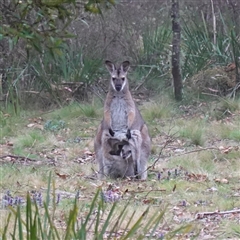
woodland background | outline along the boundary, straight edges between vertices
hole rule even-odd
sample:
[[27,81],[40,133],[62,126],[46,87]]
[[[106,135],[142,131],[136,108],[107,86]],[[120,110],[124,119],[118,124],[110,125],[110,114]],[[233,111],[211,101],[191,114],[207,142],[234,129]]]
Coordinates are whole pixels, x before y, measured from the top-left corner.
[[[54,103],[59,105],[71,99],[86,100],[92,93],[104,99],[106,91],[103,61],[107,59],[118,62],[128,59],[132,64],[133,73],[131,81],[139,90],[142,86],[151,92],[158,93],[172,85],[171,67],[172,45],[171,1],[158,0],[142,1],[66,1],[15,1],[3,0],[1,4],[0,61],[1,85],[1,105],[5,105],[11,102],[15,107],[33,105],[37,102],[40,107],[46,107]],[[199,84],[212,89],[220,95],[229,94],[239,80],[238,66],[239,68],[240,36],[240,7],[237,0],[192,1],[186,0],[179,3],[181,34],[181,41],[180,64],[183,83],[191,82],[184,85],[196,85],[192,77],[201,71],[215,68],[217,72],[232,63],[233,79],[222,79],[208,86],[206,82]],[[211,75],[216,73],[206,73]]]
[[[240,0],[178,0],[181,32],[179,61],[182,85],[182,101],[176,101],[173,91],[172,62],[173,51],[172,6],[177,0],[54,0],[0,0],[0,213],[0,233],[3,239],[185,239],[240,239],[240,163],[240,100],[239,96],[240,82],[239,78],[240,36]],[[131,69],[128,75],[131,91],[147,125],[152,139],[152,147],[148,165],[148,179],[144,182],[131,179],[107,179],[102,181],[97,178],[97,165],[93,148],[93,139],[103,114],[103,103],[108,90],[109,74],[103,65],[106,59],[119,63],[126,60],[131,61]]]

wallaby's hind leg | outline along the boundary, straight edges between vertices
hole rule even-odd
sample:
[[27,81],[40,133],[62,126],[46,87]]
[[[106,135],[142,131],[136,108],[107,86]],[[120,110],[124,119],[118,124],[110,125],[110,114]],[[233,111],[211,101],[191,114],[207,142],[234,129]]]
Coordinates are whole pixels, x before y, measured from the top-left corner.
[[146,180],[147,178],[147,164],[150,153],[151,147],[151,140],[148,133],[148,129],[146,125],[144,124],[141,130],[142,142],[141,141],[140,153],[139,162],[137,162],[138,166],[137,168],[139,176],[138,178],[142,180]]
[[103,156],[102,139],[102,125],[100,124],[97,130],[97,133],[95,137],[94,142],[95,158],[98,165],[98,170],[99,168],[98,174],[99,178],[103,178],[104,176],[104,171]]

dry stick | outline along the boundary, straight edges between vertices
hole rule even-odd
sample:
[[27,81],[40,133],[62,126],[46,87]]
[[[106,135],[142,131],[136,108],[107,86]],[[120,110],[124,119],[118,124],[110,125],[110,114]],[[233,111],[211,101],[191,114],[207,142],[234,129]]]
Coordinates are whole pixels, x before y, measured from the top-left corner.
[[[180,154],[176,155],[175,156],[175,157],[184,155],[189,154],[196,152],[204,151],[209,150],[219,150],[220,152],[220,149],[216,147],[209,147],[207,148],[197,149]],[[164,145],[161,149],[157,158],[152,165],[149,166],[146,171],[155,166],[156,164],[160,159],[160,157],[162,154],[163,149],[169,144],[170,141],[171,143],[171,140],[167,140]],[[139,176],[141,173],[145,172],[143,170],[143,172],[137,174],[133,177]]]
[[231,96],[234,100],[237,90],[240,88],[240,83],[239,83],[233,88],[233,90],[230,94],[230,98]]
[[151,67],[148,73],[144,78],[142,81],[143,82],[139,84],[135,89],[136,90],[138,90],[145,82],[146,81],[148,76],[149,76],[153,69],[153,67]]
[[217,35],[216,26],[216,18],[214,8],[213,0],[211,0],[212,13],[213,21],[213,32],[214,36],[213,43],[215,47],[216,45],[216,33]]
[[155,166],[158,161],[160,160],[160,156],[162,155],[163,149],[173,140],[167,140],[164,145],[161,149],[157,158],[152,165],[150,165],[147,169],[147,170]]
[[207,147],[209,148],[205,148],[197,149],[186,152],[176,155],[174,156],[177,156],[175,157],[184,155],[188,154],[202,151],[211,150],[221,150],[219,148],[215,147]]
[[200,219],[207,216],[216,215],[222,215],[236,213],[240,213],[240,209],[235,209],[237,210],[233,210],[218,212],[219,211],[210,212],[206,212],[198,213],[195,215],[195,219]]
[[[171,142],[172,142],[172,137],[171,139],[166,141],[164,145],[161,149],[157,158],[154,162],[153,164],[148,167],[147,168],[147,169],[133,176],[134,177],[136,177],[145,172],[156,165],[157,162],[159,161],[162,154],[164,148]],[[176,134],[171,135],[173,136]],[[169,130],[170,132],[170,129]]]
[[156,164],[160,159],[160,157],[162,154],[163,149],[171,142],[171,140],[167,140],[164,145],[161,149],[157,158],[154,162],[153,164],[148,167],[147,168],[147,169],[139,173],[138,173],[132,177],[136,177],[140,175],[156,165]]
[[3,158],[9,157],[19,159],[24,159],[25,162],[26,160],[29,161],[37,161],[37,160],[22,156],[8,154],[6,155],[0,156],[0,159],[5,159]]

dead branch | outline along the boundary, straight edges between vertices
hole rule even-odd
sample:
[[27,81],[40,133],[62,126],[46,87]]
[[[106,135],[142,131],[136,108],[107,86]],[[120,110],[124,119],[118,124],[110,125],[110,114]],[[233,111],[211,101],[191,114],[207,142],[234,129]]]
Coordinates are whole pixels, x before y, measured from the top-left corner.
[[222,211],[206,212],[197,213],[195,216],[195,219],[201,219],[208,216],[215,215],[222,215],[229,214],[240,213],[240,209],[234,209],[236,210]]
[[136,92],[146,81],[148,77],[152,71],[153,70],[153,66],[152,66],[149,71],[148,73],[144,78],[143,80],[142,78],[142,82],[135,88]]
[[32,161],[37,162],[37,160],[36,159],[32,159],[27,157],[15,155],[8,154],[6,155],[0,156],[0,159],[3,159],[9,157],[9,158],[20,159],[24,161]]
[[240,83],[236,84],[236,85],[233,89],[233,90],[230,94],[229,96],[231,96],[229,97],[234,99],[237,91],[240,87]]
[[173,156],[180,156],[193,153],[198,152],[210,150],[221,150],[219,148],[215,147],[210,147],[206,148],[202,148],[193,150],[176,155]]
[[171,142],[172,142],[171,138],[170,140],[167,140],[161,149],[157,158],[152,165],[150,165],[147,169],[147,170],[154,167],[158,161],[159,161],[163,151],[166,146]]

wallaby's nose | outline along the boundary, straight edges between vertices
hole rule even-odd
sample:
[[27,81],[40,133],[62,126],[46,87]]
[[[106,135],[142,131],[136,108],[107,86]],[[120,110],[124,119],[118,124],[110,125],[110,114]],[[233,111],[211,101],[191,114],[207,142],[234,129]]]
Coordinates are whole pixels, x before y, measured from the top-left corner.
[[120,91],[122,87],[122,85],[120,84],[116,84],[115,87],[117,91]]
[[122,82],[120,78],[117,78],[115,82],[115,87],[116,91],[120,91],[122,88]]

